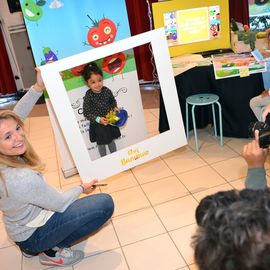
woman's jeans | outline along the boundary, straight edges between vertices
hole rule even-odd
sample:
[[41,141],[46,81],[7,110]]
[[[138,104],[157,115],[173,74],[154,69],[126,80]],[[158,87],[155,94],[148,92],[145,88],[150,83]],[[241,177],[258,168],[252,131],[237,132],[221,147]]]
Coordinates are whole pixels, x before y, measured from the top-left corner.
[[100,228],[112,215],[114,210],[114,204],[110,195],[106,194],[94,194],[96,195],[87,196],[74,202],[62,213],[56,212],[46,223],[46,224],[40,227],[25,241],[16,243],[20,248],[20,249],[29,254],[33,254],[50,249],[56,246],[61,248],[70,246],[73,243],[81,239]]

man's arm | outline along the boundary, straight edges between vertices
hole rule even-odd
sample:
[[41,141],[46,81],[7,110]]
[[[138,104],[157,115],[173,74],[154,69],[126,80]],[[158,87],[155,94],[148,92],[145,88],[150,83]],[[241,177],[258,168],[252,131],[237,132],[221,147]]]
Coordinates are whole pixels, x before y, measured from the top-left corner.
[[267,184],[265,170],[262,166],[262,168],[249,168],[245,182],[245,187],[249,189],[263,189],[267,188]]
[[243,152],[242,154],[247,163],[248,167],[248,172],[247,177],[245,181],[245,186],[246,188],[255,189],[262,189],[267,188],[267,184],[265,170],[264,165],[267,157],[268,151],[268,149],[264,149],[259,147],[259,133],[257,129],[255,132],[255,139],[251,142],[247,144],[243,147]]

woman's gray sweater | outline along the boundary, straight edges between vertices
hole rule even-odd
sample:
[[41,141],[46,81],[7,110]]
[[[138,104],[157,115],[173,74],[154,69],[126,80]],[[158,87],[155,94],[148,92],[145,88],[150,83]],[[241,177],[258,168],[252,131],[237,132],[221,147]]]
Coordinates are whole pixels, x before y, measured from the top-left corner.
[[[8,234],[11,239],[16,242],[20,242],[29,238],[37,228],[29,227],[25,224],[27,224],[38,216],[43,209],[50,210],[56,212],[63,212],[71,203],[77,199],[82,192],[80,185],[63,192],[62,193],[51,187],[44,181],[42,174],[27,168],[13,168],[0,164],[0,170],[5,181],[0,181],[0,209],[3,213],[3,220]],[[36,102],[42,93],[37,92],[31,87],[28,92],[21,99],[14,108],[14,112],[24,120],[31,111]]]

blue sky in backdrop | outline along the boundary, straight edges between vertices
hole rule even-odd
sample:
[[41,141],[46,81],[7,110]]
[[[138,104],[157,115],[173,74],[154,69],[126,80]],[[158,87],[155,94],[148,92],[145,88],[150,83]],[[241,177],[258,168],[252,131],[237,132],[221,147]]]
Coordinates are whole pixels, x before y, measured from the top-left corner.
[[[111,0],[59,0],[20,0],[28,33],[36,65],[39,65],[46,60],[44,52],[48,53],[49,48],[58,60],[93,48],[95,48],[89,44],[88,37],[88,30],[94,26],[91,20],[99,22],[102,18],[107,18],[111,21],[103,22],[108,24],[112,21],[117,30],[110,29],[115,36],[114,42],[130,36],[130,31],[125,2],[124,0],[111,1]],[[102,30],[100,25],[93,30],[98,33]]]

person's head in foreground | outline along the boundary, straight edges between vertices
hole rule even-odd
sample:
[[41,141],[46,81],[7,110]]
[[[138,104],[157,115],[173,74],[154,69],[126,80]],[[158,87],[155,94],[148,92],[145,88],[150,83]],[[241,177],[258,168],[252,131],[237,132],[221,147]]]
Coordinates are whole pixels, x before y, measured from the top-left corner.
[[245,189],[239,192],[234,190],[230,191],[221,192],[205,197],[200,203],[196,211],[196,219],[198,226],[197,232],[193,237],[193,245],[195,252],[195,260],[200,270],[270,270],[270,193],[269,189],[261,190],[253,190]]
[[114,204],[110,195],[101,193],[79,198],[82,193],[89,194],[95,190],[96,179],[79,184],[65,191],[60,192],[47,184],[43,175],[44,166],[26,138],[22,120],[27,117],[36,102],[42,94],[44,86],[39,70],[37,70],[37,82],[19,101],[16,105],[13,111],[4,110],[0,112],[0,210],[3,214],[3,220],[9,238],[15,243],[25,256],[39,256],[40,263],[47,266],[70,266],[81,261],[84,257],[84,252],[81,250],[73,250],[69,247],[98,230],[112,215],[114,208]]

